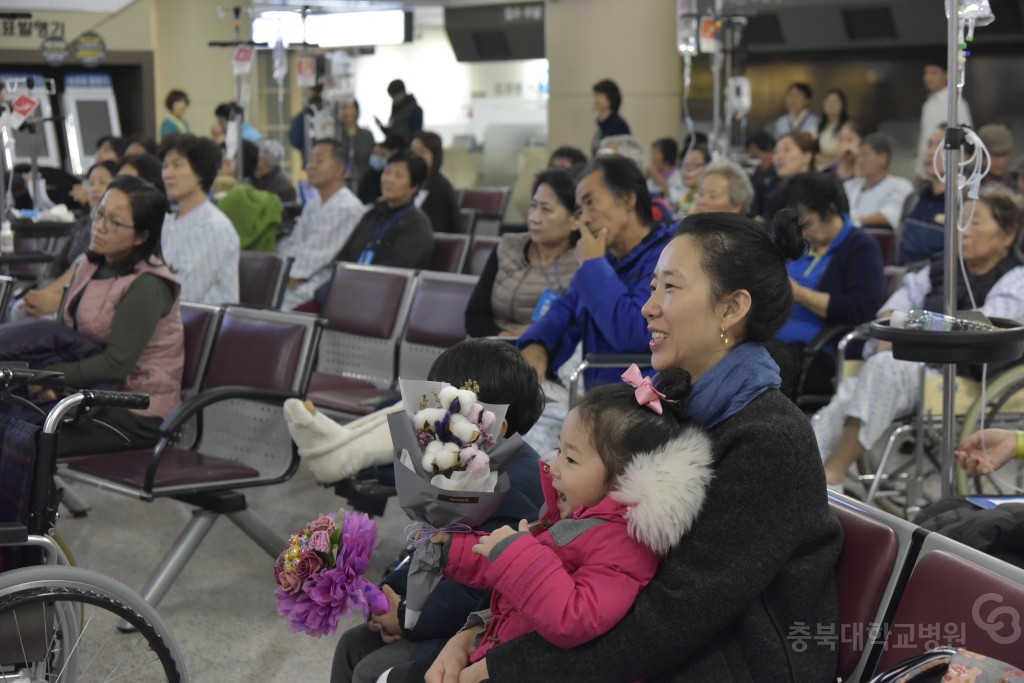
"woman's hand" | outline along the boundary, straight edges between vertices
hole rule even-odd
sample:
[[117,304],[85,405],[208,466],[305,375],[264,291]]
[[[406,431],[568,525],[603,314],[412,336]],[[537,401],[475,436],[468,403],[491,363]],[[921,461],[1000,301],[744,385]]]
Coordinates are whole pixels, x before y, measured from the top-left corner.
[[462,670],[458,678],[458,683],[481,683],[489,680],[486,658]]
[[795,303],[802,303],[805,295],[806,288],[798,283],[796,280],[791,277],[789,279],[791,285],[793,297]]
[[56,401],[59,397],[57,393],[54,389],[42,387],[38,385],[28,385],[27,389],[28,391],[29,397],[36,401]]
[[472,547],[472,552],[487,557],[492,549],[499,543],[505,539],[519,532],[529,531],[529,523],[524,519],[520,521],[518,531],[514,530],[508,525],[503,526],[497,529],[488,535],[481,537],[478,543]]
[[379,633],[385,644],[402,639],[402,629],[398,617],[398,607],[402,598],[390,586],[384,585],[382,591],[389,602],[389,611],[383,615],[372,615],[368,625],[370,630]]
[[70,195],[73,200],[84,207],[88,206],[89,191],[85,184],[76,184],[71,188]]
[[959,464],[971,475],[987,475],[998,469],[1014,458],[1016,451],[1016,432],[1008,430],[991,428],[976,432],[954,450],[954,456]]
[[441,531],[437,531],[430,537],[430,542],[434,544],[444,544],[448,542],[451,538],[451,534],[447,532]]
[[545,381],[549,362],[547,349],[541,344],[537,343],[533,343],[522,349],[522,353],[526,361],[536,371],[541,384]]
[[63,293],[63,287],[56,287],[49,286],[39,289],[35,289],[30,291],[25,294],[23,307],[26,314],[32,317],[38,317],[57,312]]
[[503,337],[520,337],[530,328],[531,324],[527,323],[508,330],[501,331],[498,336]]
[[[460,683],[460,674],[466,669],[469,662],[469,656],[473,649],[474,640],[479,632],[483,630],[483,626],[477,626],[460,632],[453,636],[445,645],[424,677],[425,683]],[[486,672],[486,664],[483,671]]]

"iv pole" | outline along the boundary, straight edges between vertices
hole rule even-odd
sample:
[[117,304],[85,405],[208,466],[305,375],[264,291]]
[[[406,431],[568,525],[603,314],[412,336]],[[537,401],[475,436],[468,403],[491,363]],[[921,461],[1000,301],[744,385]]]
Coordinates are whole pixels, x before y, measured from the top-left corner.
[[[945,199],[946,235],[944,266],[944,313],[951,316],[956,314],[957,295],[958,231],[960,204],[957,178],[959,174],[958,159],[963,143],[963,131],[959,128],[958,111],[960,72],[958,30],[960,19],[958,8],[959,0],[946,0],[948,9],[947,60],[947,125],[945,139],[945,161],[946,195]],[[943,369],[943,420],[941,469],[942,497],[947,498],[954,494],[954,463],[952,455],[954,448],[956,364],[946,363]]]
[[[237,118],[238,123],[235,142],[236,146],[236,178],[240,184],[244,181],[242,130],[244,122],[244,109],[241,102],[242,96],[242,74],[235,74],[235,103],[238,111],[232,111],[232,119]],[[230,47],[249,46],[254,48],[261,47],[268,47],[268,43],[258,43],[251,40],[241,41],[241,13],[243,8],[239,6],[232,7],[233,14],[235,37],[235,41],[212,41],[208,42],[208,47]],[[218,15],[222,9],[218,8]]]

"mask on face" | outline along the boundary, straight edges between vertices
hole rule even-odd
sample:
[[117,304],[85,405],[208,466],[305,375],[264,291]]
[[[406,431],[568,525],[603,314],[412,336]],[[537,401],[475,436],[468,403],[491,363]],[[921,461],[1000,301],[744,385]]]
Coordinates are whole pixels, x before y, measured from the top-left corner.
[[386,166],[387,161],[387,157],[380,155],[372,155],[369,159],[369,166],[374,170],[378,171],[382,171]]

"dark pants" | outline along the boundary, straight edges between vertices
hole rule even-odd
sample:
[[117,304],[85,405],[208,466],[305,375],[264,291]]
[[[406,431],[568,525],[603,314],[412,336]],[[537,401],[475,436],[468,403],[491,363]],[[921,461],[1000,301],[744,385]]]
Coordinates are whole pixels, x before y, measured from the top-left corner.
[[384,671],[407,662],[412,654],[415,644],[403,639],[387,645],[382,640],[380,634],[369,630],[367,624],[360,624],[343,633],[334,653],[330,683],[374,683]]

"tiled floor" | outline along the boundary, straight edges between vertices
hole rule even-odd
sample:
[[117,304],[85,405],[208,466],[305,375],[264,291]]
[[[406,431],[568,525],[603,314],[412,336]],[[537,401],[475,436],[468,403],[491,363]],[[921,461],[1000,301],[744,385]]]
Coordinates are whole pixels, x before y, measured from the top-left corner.
[[[273,560],[226,518],[218,521],[157,609],[176,637],[185,658],[191,682],[327,681],[337,636],[346,628],[361,621],[359,616],[344,621],[337,635],[320,639],[293,633],[285,619],[275,613]],[[79,486],[75,489],[92,503],[92,509],[85,518],[62,517],[57,527],[74,554],[79,565],[103,572],[137,590],[189,520],[189,507],[170,499],[148,503],[95,489]],[[320,514],[336,510],[345,501],[318,484],[304,466],[289,483],[247,492],[250,507],[284,537]],[[408,519],[393,500],[379,526],[380,543],[368,576],[376,581],[404,546],[403,529]]]

